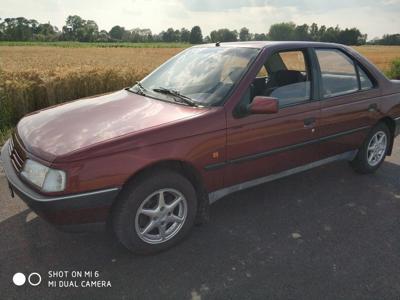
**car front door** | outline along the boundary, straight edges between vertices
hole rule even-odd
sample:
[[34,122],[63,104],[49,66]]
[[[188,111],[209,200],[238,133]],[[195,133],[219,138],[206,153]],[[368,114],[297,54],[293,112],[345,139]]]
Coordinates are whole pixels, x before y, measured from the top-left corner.
[[[310,63],[310,55],[307,49],[294,49],[275,52],[268,57],[258,77],[254,79],[252,83],[232,114],[227,113],[227,159],[228,165],[226,169],[225,186],[232,186],[247,181],[266,176],[313,162],[319,158],[318,149],[318,139],[319,135],[318,128],[320,108],[319,101],[314,101],[313,89],[314,85],[313,79],[315,75]],[[264,96],[277,98],[279,102],[279,112],[272,114],[248,114],[247,107],[255,96]]]
[[371,127],[379,117],[378,109],[378,102],[379,92],[377,85],[373,78],[362,65],[340,49],[328,48],[315,49],[317,61],[318,77],[320,84],[321,109],[320,130],[321,141],[319,149],[322,157],[328,157],[344,153],[357,149],[361,146]]

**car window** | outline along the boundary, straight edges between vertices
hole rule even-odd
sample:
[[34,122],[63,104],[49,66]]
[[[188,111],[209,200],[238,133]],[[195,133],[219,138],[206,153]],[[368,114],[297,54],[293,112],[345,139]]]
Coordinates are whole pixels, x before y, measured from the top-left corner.
[[265,67],[266,66],[262,66],[258,73],[256,77],[258,78],[267,77],[268,77],[268,72]]
[[[280,108],[293,105],[309,100],[310,100],[310,78],[304,52],[300,50],[296,51],[281,51],[270,56],[258,74],[262,74],[262,72],[266,72],[268,76],[266,80],[258,75],[253,82],[252,87],[252,97],[257,96],[264,96],[275,97],[278,99]],[[262,71],[264,67],[266,71]]]
[[[240,47],[192,47],[181,52],[166,62],[146,77],[140,82],[142,86],[151,97],[162,100],[175,102],[173,96],[163,93],[157,92],[160,88],[165,90],[178,91],[179,93],[192,99],[200,105],[207,106],[215,106],[220,105],[226,98],[228,94],[240,80],[243,75],[248,69],[260,51],[260,49]],[[138,84],[132,88],[133,92],[138,90]]]
[[292,51],[288,52],[283,52],[279,53],[280,56],[283,62],[288,70],[297,70],[302,72],[306,72],[306,65],[304,55],[302,51]]
[[333,49],[317,49],[316,53],[320,67],[322,79],[322,90],[323,98],[327,98],[345,94],[354,92],[358,90],[358,84],[357,75],[354,62],[349,57],[339,50]]
[[358,70],[358,72],[360,80],[360,86],[361,90],[367,90],[373,88],[373,84],[369,77],[368,76],[362,69],[360,66],[357,66]]

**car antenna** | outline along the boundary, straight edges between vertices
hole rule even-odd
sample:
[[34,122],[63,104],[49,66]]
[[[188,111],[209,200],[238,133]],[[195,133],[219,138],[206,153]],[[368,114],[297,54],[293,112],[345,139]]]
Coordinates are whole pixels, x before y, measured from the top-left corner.
[[218,47],[220,46],[220,41],[216,42],[215,46]]

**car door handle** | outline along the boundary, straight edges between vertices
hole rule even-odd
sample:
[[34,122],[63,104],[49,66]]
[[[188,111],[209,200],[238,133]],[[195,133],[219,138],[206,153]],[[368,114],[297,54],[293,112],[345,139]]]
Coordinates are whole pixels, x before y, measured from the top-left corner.
[[377,104],[375,103],[371,104],[370,104],[368,108],[368,112],[376,112],[378,108]]
[[317,120],[313,117],[309,117],[311,118],[307,118],[303,120],[304,124],[304,127],[311,127],[315,125],[316,121]]

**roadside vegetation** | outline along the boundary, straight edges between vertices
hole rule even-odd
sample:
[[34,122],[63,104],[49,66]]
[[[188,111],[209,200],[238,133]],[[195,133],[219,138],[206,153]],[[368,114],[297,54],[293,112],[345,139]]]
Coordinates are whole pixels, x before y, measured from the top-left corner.
[[390,78],[400,80],[400,57],[392,61],[388,70],[386,73],[386,75]]

